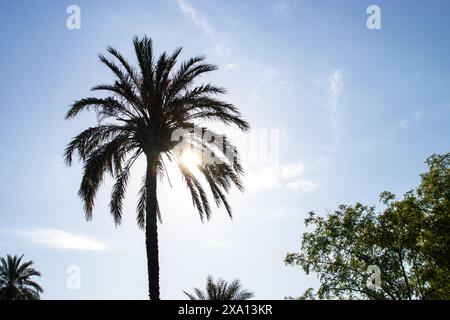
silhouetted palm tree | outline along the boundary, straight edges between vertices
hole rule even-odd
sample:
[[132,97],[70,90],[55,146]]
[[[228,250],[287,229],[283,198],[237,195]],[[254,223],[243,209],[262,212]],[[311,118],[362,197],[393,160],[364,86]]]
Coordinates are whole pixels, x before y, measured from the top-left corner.
[[183,291],[189,298],[191,300],[247,300],[253,297],[254,293],[246,290],[242,290],[240,281],[237,279],[230,283],[220,279],[214,284],[213,278],[209,275],[207,278],[206,291],[204,292],[199,289],[194,288],[194,294],[186,293],[188,292]]
[[[231,217],[231,209],[226,198],[229,189],[234,185],[243,190],[240,178],[243,173],[235,147],[224,137],[222,146],[222,139],[204,139],[198,135],[184,136],[183,140],[195,148],[199,147],[223,159],[223,163],[200,163],[195,170],[191,170],[181,162],[182,153],[176,147],[179,141],[173,141],[183,129],[194,133],[194,122],[209,120],[235,125],[242,130],[248,130],[249,124],[241,118],[239,111],[232,105],[219,100],[216,96],[226,93],[224,89],[211,84],[193,85],[199,76],[217,69],[214,65],[204,63],[204,57],[191,58],[174,70],[181,48],[170,55],[164,52],[155,60],[151,39],[145,36],[142,40],[135,37],[133,41],[139,68],[134,67],[114,48],[108,47],[107,51],[117,60],[117,64],[100,54],[100,60],[114,73],[116,80],[112,85],[106,84],[93,87],[92,90],[106,91],[109,95],[104,98],[89,97],[75,102],[66,115],[66,119],[75,117],[80,111],[92,109],[96,112],[99,124],[84,131],[72,139],[65,151],[66,164],[71,165],[73,153],[77,151],[84,164],[84,172],[79,192],[83,201],[87,220],[91,219],[95,195],[107,171],[116,179],[112,192],[110,210],[116,224],[120,224],[122,217],[122,204],[132,165],[141,154],[145,155],[147,167],[139,197],[137,208],[137,224],[145,230],[150,299],[160,299],[158,249],[157,220],[160,216],[157,198],[157,176],[167,176],[165,161],[173,161],[177,163],[201,218],[210,218],[211,211],[207,196],[195,173],[203,175],[210,188],[217,205],[223,204]],[[211,132],[201,128],[202,133]],[[231,149],[232,157],[228,156]]]
[[22,263],[21,261],[23,257],[7,255],[6,259],[2,257],[0,260],[0,300],[39,300],[43,290],[39,285],[30,278],[34,276],[41,276],[41,274],[32,267],[33,263],[32,261]]

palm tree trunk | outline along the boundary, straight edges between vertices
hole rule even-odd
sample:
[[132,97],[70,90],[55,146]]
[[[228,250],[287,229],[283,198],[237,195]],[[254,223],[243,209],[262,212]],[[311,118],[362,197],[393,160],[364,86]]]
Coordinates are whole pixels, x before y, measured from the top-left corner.
[[156,169],[157,157],[151,156],[147,156],[146,193],[147,191],[146,202],[146,226],[145,230],[146,240],[147,262],[148,274],[149,296],[150,300],[160,300],[159,273],[158,241],[157,224],[157,210],[158,206],[157,199],[157,182]]

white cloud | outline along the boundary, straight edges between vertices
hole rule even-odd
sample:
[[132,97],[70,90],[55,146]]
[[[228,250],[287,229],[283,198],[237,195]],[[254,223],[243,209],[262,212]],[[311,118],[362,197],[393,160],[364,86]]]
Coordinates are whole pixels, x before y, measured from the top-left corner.
[[225,66],[225,70],[231,70],[229,71],[236,70],[240,67],[237,64],[229,63]]
[[304,167],[302,163],[298,163],[294,164],[281,167],[280,170],[281,176],[285,179],[289,179],[298,176],[302,174],[304,170]]
[[247,169],[245,177],[245,186],[250,189],[256,190],[260,190],[284,187],[290,188],[294,190],[299,190],[307,192],[312,191],[316,188],[316,185],[312,182],[308,180],[298,178],[304,173],[304,167],[302,163],[294,163],[294,164],[283,166],[273,166],[263,167],[256,169]]
[[74,250],[97,251],[106,249],[106,245],[88,236],[72,234],[67,232],[55,229],[39,229],[37,230],[24,232],[24,235],[31,239],[31,241],[37,244],[45,245],[57,249]]
[[343,71],[339,68],[335,68],[329,75],[315,79],[314,84],[324,90],[326,90],[325,94],[326,98],[324,101],[325,111],[325,115],[328,120],[328,127],[331,137],[330,137],[328,146],[322,148],[328,153],[333,153],[338,152],[341,142],[342,137],[340,108],[341,110],[341,96],[343,95],[345,84]]
[[278,97],[281,91],[288,93],[294,93],[295,83],[287,79],[283,78],[281,72],[273,66],[261,66],[258,71],[257,79],[250,93],[250,98],[253,100],[264,100],[264,96],[272,92],[276,93]]
[[[211,48],[215,55],[221,56],[223,58],[227,60],[231,58],[232,52],[231,48],[227,40],[215,30],[209,22],[208,23],[207,15],[203,14],[200,10],[196,9],[191,3],[186,0],[178,0],[178,4],[180,9],[184,15],[208,37],[210,41],[212,46]],[[235,65],[229,64],[233,66]]]
[[226,44],[224,40],[222,39],[218,39],[218,37],[214,36],[215,37],[211,37],[214,44],[213,49],[213,50],[215,54],[222,57],[226,59],[230,59],[232,52],[230,46]]
[[184,15],[188,17],[193,23],[207,34],[209,35],[212,34],[212,29],[203,16],[199,14],[199,13],[188,1],[184,0],[178,0],[178,4]]
[[398,128],[400,129],[404,129],[414,124],[420,122],[424,115],[425,114],[421,111],[416,111],[410,116],[406,118],[401,119],[398,124]]
[[276,0],[274,6],[275,13],[280,14],[284,14],[288,13],[292,10],[296,8],[300,4],[300,0]]
[[329,77],[328,79],[329,83],[329,89],[328,91],[330,95],[329,102],[328,101],[329,106],[332,111],[337,111],[339,100],[340,97],[344,89],[344,82],[343,73],[340,69],[336,69]]
[[407,127],[409,122],[407,119],[403,119],[399,122],[398,127],[402,129]]
[[247,169],[244,179],[245,179],[245,186],[250,189],[256,190],[269,189],[279,187],[281,183],[279,173],[273,168],[268,167],[264,167],[254,170]]
[[414,114],[414,116],[415,120],[419,120],[422,119],[422,118],[424,115],[422,111],[416,111]]
[[299,190],[307,192],[312,191],[318,187],[314,183],[308,180],[301,179],[291,182],[288,183],[287,186],[288,187],[295,190]]

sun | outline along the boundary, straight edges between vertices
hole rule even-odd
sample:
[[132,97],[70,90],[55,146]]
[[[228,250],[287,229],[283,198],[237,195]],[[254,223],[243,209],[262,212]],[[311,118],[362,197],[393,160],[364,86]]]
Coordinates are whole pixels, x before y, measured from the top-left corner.
[[196,152],[192,150],[188,149],[189,150],[184,150],[181,157],[181,163],[191,171],[199,166],[202,162],[199,154]]

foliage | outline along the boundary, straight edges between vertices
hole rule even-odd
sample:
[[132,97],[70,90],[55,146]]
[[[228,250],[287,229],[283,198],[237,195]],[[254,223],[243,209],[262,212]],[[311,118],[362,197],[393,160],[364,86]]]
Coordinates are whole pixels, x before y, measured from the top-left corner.
[[7,255],[7,258],[1,257],[0,260],[0,300],[40,300],[40,295],[43,291],[39,284],[32,280],[32,276],[40,276],[41,274],[32,267],[33,263],[32,261],[22,262],[23,255],[19,257],[16,254],[15,256]]
[[[100,54],[99,59],[114,73],[115,81],[111,84],[96,85],[92,90],[107,93],[103,98],[89,97],[76,101],[66,114],[66,120],[75,117],[82,111],[93,110],[97,114],[98,125],[85,130],[72,139],[65,150],[65,160],[68,165],[72,164],[73,157],[76,152],[85,166],[78,194],[83,201],[86,220],[92,219],[95,196],[107,173],[115,179],[109,205],[111,214],[117,226],[121,223],[125,193],[133,165],[141,155],[145,155],[147,166],[136,209],[138,227],[145,229],[150,299],[160,300],[157,219],[162,220],[157,199],[157,177],[169,179],[165,164],[170,161],[177,164],[201,219],[209,219],[212,212],[208,196],[198,177],[202,178],[210,190],[217,207],[223,205],[231,218],[232,212],[226,196],[233,186],[243,191],[241,179],[243,171],[236,148],[226,136],[214,134],[205,127],[201,127],[201,134],[196,134],[198,124],[212,121],[235,126],[242,130],[249,130],[249,124],[244,120],[236,107],[219,99],[227,90],[209,83],[199,83],[200,77],[216,70],[216,66],[205,62],[205,57],[199,56],[178,64],[181,47],[170,54],[163,52],[158,58],[154,55],[152,40],[146,36],[141,39],[135,37],[133,41],[138,66],[134,67],[112,46],[107,49],[113,60]],[[216,161],[203,161],[191,169],[181,161],[186,148],[178,148],[180,143],[214,156]]]
[[[217,70],[216,66],[204,62],[205,57],[200,56],[192,58],[182,63],[175,69],[182,48],[177,49],[172,54],[162,53],[157,60],[154,56],[152,40],[147,37],[140,39],[136,37],[133,42],[138,63],[138,68],[133,67],[116,49],[109,47],[108,51],[118,63],[100,54],[100,61],[112,71],[116,78],[113,84],[96,85],[92,91],[103,91],[108,94],[106,98],[89,97],[76,101],[67,113],[66,120],[75,117],[82,111],[95,110],[98,120],[98,125],[85,130],[71,140],[65,151],[65,160],[68,165],[72,164],[73,155],[77,152],[84,165],[84,173],[79,191],[79,195],[83,201],[87,220],[91,219],[96,194],[106,172],[116,179],[111,195],[110,210],[116,225],[121,223],[123,202],[131,168],[140,154],[145,154],[151,170],[155,171],[161,177],[167,176],[165,161],[173,161],[177,163],[201,218],[209,219],[211,212],[210,204],[204,188],[198,179],[181,161],[182,154],[173,151],[179,141],[172,141],[172,137],[179,129],[193,131],[195,123],[199,121],[215,121],[235,125],[244,131],[250,127],[241,117],[238,109],[231,104],[219,100],[217,96],[224,94],[227,90],[209,83],[195,85],[201,75]],[[242,190],[241,176],[243,172],[236,149],[224,135],[224,145],[219,147],[216,140],[199,139],[195,136],[185,136],[186,143],[201,150],[212,152],[224,163],[203,163],[198,166],[198,173],[204,177],[218,206],[223,204],[231,217],[231,208],[226,199],[226,194],[233,185]],[[137,209],[137,223],[143,229],[145,222],[146,192],[144,183]],[[230,163],[225,156],[226,150],[234,150],[234,157]]]
[[191,300],[246,300],[251,299],[254,295],[254,293],[246,290],[241,289],[242,286],[239,280],[237,279],[229,283],[224,280],[220,279],[214,284],[213,278],[209,275],[207,278],[206,291],[204,292],[199,289],[194,288],[194,294],[184,292],[189,298]]
[[[337,299],[450,299],[450,153],[442,155],[434,155],[427,159],[428,172],[422,174],[419,187],[408,192],[400,199],[390,192],[383,192],[380,197],[385,208],[378,214],[373,207],[365,206],[359,203],[352,206],[342,205],[324,219],[311,212],[305,222],[307,226],[312,226],[314,230],[303,234],[300,253],[289,253],[284,261],[291,265],[298,265],[307,273],[316,272],[321,284],[316,294],[309,288],[302,298]],[[368,270],[369,266],[379,266],[381,273],[381,283],[377,289],[367,284],[371,274]]]

